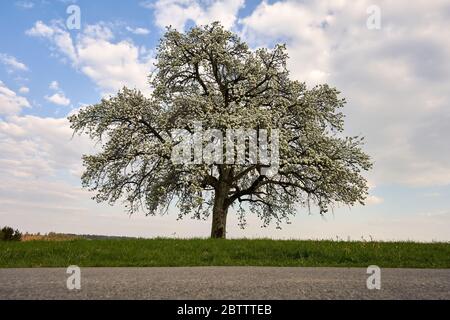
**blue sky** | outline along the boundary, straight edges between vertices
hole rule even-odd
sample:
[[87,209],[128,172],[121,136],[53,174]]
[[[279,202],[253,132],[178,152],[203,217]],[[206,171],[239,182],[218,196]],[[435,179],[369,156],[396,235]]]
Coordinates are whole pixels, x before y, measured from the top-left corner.
[[[0,2],[0,153],[0,223],[35,232],[51,231],[146,236],[208,236],[210,222],[176,221],[176,213],[162,217],[126,216],[121,205],[113,207],[96,203],[89,198],[93,195],[80,188],[81,154],[92,151],[92,146],[86,138],[73,138],[65,117],[84,105],[98,102],[102,96],[113,94],[123,86],[135,87],[149,95],[146,77],[153,68],[154,49],[167,24],[181,29],[218,20],[226,27],[236,32],[253,47],[270,46],[279,41],[286,42],[290,58],[289,67],[292,77],[312,85],[325,82],[337,87],[348,100],[345,112],[347,133],[366,135],[366,149],[375,162],[375,168],[367,175],[371,188],[366,207],[338,208],[326,217],[300,209],[298,217],[280,231],[272,228],[261,229],[257,218],[250,218],[247,231],[238,230],[236,219],[231,217],[229,224],[229,237],[320,238],[358,238],[371,236],[377,239],[450,240],[450,149],[447,139],[450,135],[450,42],[450,4],[446,1],[333,1],[204,1],[186,0],[126,1],[13,0]],[[81,30],[68,30],[66,23],[68,6],[74,4],[81,9]],[[369,5],[376,5],[380,10],[380,29],[368,29]]]

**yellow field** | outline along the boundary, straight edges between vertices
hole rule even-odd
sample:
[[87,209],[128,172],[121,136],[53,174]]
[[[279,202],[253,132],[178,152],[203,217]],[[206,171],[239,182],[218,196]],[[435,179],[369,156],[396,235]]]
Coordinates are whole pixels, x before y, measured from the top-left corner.
[[80,239],[81,237],[75,235],[71,235],[58,233],[51,232],[47,234],[43,234],[37,233],[39,234],[34,234],[26,233],[22,235],[21,241],[67,241],[71,240]]

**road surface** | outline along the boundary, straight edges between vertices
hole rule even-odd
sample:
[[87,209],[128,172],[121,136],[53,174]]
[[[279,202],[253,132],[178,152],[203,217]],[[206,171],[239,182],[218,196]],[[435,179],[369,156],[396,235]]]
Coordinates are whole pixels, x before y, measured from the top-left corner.
[[275,267],[183,267],[181,268],[81,268],[81,290],[71,290],[67,289],[67,280],[70,275],[63,268],[11,269],[0,269],[0,299],[211,299],[366,299],[450,299],[450,269],[381,269],[381,289],[368,290],[366,282],[369,276],[364,268],[303,268],[291,267],[287,268]]

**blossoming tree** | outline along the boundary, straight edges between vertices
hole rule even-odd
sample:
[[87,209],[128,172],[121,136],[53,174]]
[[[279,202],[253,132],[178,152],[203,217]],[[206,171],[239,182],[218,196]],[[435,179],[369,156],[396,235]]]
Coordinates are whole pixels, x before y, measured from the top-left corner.
[[[309,88],[303,83],[290,79],[286,64],[288,58],[285,46],[277,45],[272,50],[266,49],[251,50],[236,34],[226,30],[217,22],[210,25],[193,28],[185,34],[169,28],[157,48],[155,71],[148,78],[153,93],[148,98],[136,90],[124,88],[115,96],[103,99],[100,103],[83,108],[69,119],[75,132],[86,133],[100,144],[100,152],[83,157],[85,169],[82,179],[83,185],[96,192],[95,200],[113,203],[120,199],[124,200],[131,213],[142,210],[151,215],[167,212],[171,203],[177,204],[180,218],[186,215],[205,220],[212,213],[211,238],[225,238],[227,215],[230,208],[234,209],[244,227],[246,214],[250,212],[259,216],[266,226],[273,220],[278,226],[301,208],[315,205],[323,215],[335,203],[351,205],[364,202],[368,188],[362,172],[371,168],[370,158],[361,150],[363,137],[346,137],[343,133],[343,115],[340,110],[346,103],[337,90],[325,84]],[[265,165],[260,163],[199,162],[181,163],[172,161],[172,152],[177,143],[172,133],[179,128],[194,133],[194,124],[200,122],[205,127],[223,131],[240,128],[257,130],[278,131],[279,147],[278,154],[279,160],[277,174],[264,174]]]

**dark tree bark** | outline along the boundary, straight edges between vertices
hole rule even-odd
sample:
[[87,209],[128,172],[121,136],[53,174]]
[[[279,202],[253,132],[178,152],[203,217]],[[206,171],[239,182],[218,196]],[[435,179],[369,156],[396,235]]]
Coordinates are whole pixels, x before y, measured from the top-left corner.
[[227,199],[229,188],[225,182],[219,182],[219,184],[215,191],[215,196],[213,209],[213,213],[211,233],[211,238],[222,239],[226,239],[226,222],[228,210],[228,206]]

